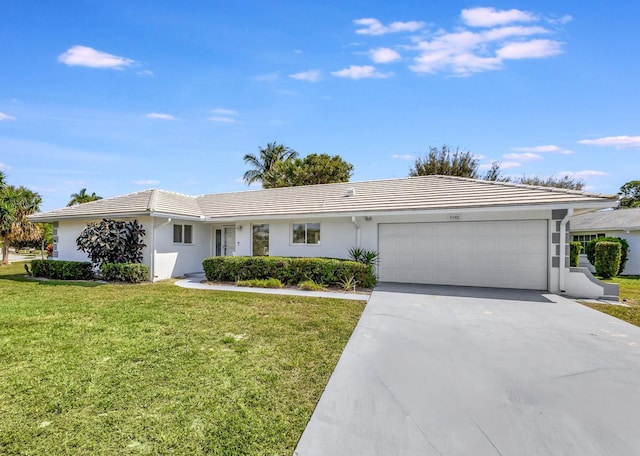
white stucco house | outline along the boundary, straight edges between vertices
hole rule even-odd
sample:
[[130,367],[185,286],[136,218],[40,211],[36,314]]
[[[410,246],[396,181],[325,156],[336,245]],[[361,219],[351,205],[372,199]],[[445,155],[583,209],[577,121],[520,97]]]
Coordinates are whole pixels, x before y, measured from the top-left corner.
[[587,276],[589,272],[570,268],[568,259],[569,221],[573,215],[615,206],[617,197],[575,191],[443,176],[424,176],[404,178],[188,196],[156,189],[142,191],[33,215],[31,221],[54,223],[55,235],[54,257],[67,260],[86,260],[86,256],[76,248],[75,240],[87,223],[105,218],[136,219],[147,229],[144,261],[151,269],[152,280],[160,280],[202,270],[202,260],[208,256],[257,255],[348,258],[348,250],[355,246],[380,252],[379,281],[544,290],[582,297],[608,296],[618,292]]
[[629,256],[622,275],[640,275],[640,208],[629,208],[631,209],[608,210],[593,212],[580,215],[573,218],[570,226],[572,239],[583,244],[581,263],[591,267],[584,253],[586,243],[590,240],[602,237],[616,237],[626,239],[629,245]]

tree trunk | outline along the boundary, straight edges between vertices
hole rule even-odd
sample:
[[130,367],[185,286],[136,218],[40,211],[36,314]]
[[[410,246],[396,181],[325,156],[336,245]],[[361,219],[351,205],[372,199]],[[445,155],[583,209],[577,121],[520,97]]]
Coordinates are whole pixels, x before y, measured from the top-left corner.
[[10,242],[9,240],[6,236],[3,240],[2,257],[2,265],[8,265],[9,263],[9,248]]

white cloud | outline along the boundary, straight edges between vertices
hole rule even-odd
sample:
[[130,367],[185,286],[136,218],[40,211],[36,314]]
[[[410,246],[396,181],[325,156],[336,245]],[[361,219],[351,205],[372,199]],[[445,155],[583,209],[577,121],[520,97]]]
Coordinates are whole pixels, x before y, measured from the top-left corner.
[[510,161],[500,162],[500,168],[504,169],[517,168],[522,166],[522,163],[518,162]]
[[377,78],[379,79],[392,77],[394,73],[382,73],[377,71],[375,67],[368,65],[360,66],[354,65],[349,66],[351,67],[340,70],[331,72],[332,76],[355,79],[372,78]]
[[234,110],[222,108],[216,108],[211,110],[211,113],[226,116],[234,116],[238,115],[238,112]]
[[0,112],[0,121],[7,120],[15,120],[15,117],[9,115],[4,113]]
[[356,30],[356,34],[369,35],[382,35],[390,33],[405,32],[414,32],[424,27],[424,22],[419,21],[397,22],[393,22],[385,26],[378,20],[374,18],[363,18],[361,19],[354,20],[354,23],[364,27]]
[[548,153],[569,154],[573,154],[574,152],[570,150],[559,147],[555,145],[541,145],[543,146],[525,147],[515,147],[511,150],[523,152],[542,153]]
[[546,39],[536,39],[528,41],[510,43],[497,50],[496,55],[502,59],[516,59],[539,58],[554,56],[563,52],[561,48],[563,43],[557,41]]
[[210,121],[220,123],[226,123],[230,124],[238,122],[237,121],[237,119],[230,117],[218,116],[214,116],[209,118]]
[[182,182],[182,185],[189,186],[197,185],[201,183],[197,180],[193,179],[187,179],[186,181]]
[[372,60],[376,63],[388,63],[396,61],[401,59],[400,54],[394,50],[389,48],[378,48],[370,51],[370,55]]
[[7,170],[11,169],[11,167],[2,163],[0,163],[0,170]]
[[309,71],[300,72],[292,74],[289,74],[289,77],[293,79],[298,80],[312,82],[316,82],[320,80],[321,74],[319,70],[307,70]]
[[154,74],[151,70],[142,70],[137,72],[137,74],[140,76],[147,76],[151,77],[155,75]]
[[160,183],[160,181],[151,179],[147,179],[149,180],[137,180],[132,182],[133,184],[138,185],[156,185]]
[[561,178],[567,176],[571,178],[575,178],[578,179],[596,176],[605,176],[609,175],[609,173],[593,170],[584,170],[580,171],[565,171],[557,173],[554,177]]
[[57,60],[70,66],[82,66],[94,68],[102,68],[115,69],[119,70],[134,64],[134,60],[100,51],[86,46],[77,45],[70,48],[62,54],[58,56]]
[[297,54],[301,54],[305,52],[304,51],[300,49],[295,49],[293,52]]
[[511,153],[503,155],[503,157],[509,160],[523,161],[523,162],[539,160],[543,158],[542,156],[534,153],[528,152],[522,153]]
[[408,154],[401,155],[397,154],[393,154],[392,157],[394,159],[408,160],[412,160],[416,159],[416,156]]
[[149,113],[145,114],[146,119],[147,118],[165,120],[175,120],[174,116],[169,114],[159,113],[151,112],[153,113]]
[[489,27],[516,22],[529,22],[537,20],[537,16],[533,13],[516,9],[506,10],[497,10],[492,7],[476,7],[478,8],[463,9],[461,13],[461,18],[466,25],[476,27]]
[[579,144],[588,145],[592,145],[605,147],[626,148],[640,148],[640,136],[628,136],[614,136],[606,137],[595,139],[590,139],[582,140],[578,141]]

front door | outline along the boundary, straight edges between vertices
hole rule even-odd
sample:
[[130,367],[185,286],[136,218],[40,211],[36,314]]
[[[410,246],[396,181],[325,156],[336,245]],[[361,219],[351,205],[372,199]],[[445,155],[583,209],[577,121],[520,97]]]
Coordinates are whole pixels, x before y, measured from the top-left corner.
[[224,234],[223,252],[223,256],[233,256],[235,253],[235,226],[228,226],[223,228]]

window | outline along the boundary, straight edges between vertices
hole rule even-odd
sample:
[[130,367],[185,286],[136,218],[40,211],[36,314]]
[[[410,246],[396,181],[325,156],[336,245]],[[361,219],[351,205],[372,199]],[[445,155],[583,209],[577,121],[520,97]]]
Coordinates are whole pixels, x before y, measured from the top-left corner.
[[292,223],[292,244],[320,244],[320,223],[315,222],[313,223]]
[[605,233],[601,233],[597,234],[572,235],[572,240],[576,242],[580,242],[582,245],[582,249],[581,254],[585,255],[586,249],[586,244],[591,240],[605,237]]
[[176,243],[193,244],[193,225],[187,225],[173,224],[173,242]]
[[257,224],[252,226],[252,256],[269,256],[269,224]]

